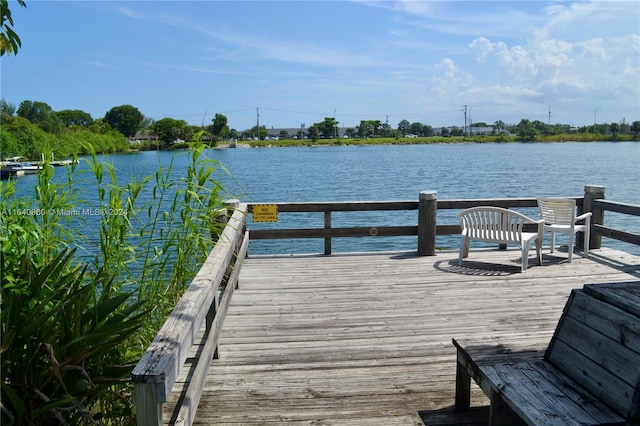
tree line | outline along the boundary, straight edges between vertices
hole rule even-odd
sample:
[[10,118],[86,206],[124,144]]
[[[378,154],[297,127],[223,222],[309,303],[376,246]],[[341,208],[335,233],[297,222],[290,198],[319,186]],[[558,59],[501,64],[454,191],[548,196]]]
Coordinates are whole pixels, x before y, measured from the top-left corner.
[[[632,138],[637,141],[640,131],[640,121],[635,121],[630,124],[624,120],[620,123],[604,123],[575,127],[565,124],[557,124],[549,125],[537,120],[531,121],[523,118],[518,124],[508,124],[500,120],[490,124],[479,122],[471,124],[465,128],[456,126],[446,127],[436,127],[418,122],[411,122],[402,119],[394,130],[389,123],[378,120],[361,120],[359,124],[353,128],[341,129],[337,120],[333,117],[325,117],[323,121],[312,124],[306,129],[302,127],[291,135],[285,130],[280,130],[278,135],[271,135],[265,126],[255,126],[239,135],[244,139],[257,139],[262,140],[271,136],[276,136],[280,139],[310,139],[314,141],[321,139],[337,139],[341,137],[354,138],[372,138],[376,137],[393,138],[419,137],[423,138],[436,137],[458,137],[482,135],[505,139],[510,138],[514,140],[533,141],[543,138],[553,140],[555,136],[575,135],[582,134],[582,139],[605,139],[616,140]],[[591,138],[584,138],[588,134]]]
[[[39,157],[46,145],[50,146],[58,156],[81,155],[90,154],[89,145],[95,153],[125,152],[131,149],[170,149],[192,140],[195,134],[202,130],[202,126],[189,125],[186,121],[167,117],[157,121],[145,116],[133,105],[123,105],[114,107],[105,113],[104,117],[94,119],[89,113],[81,110],[68,110],[54,111],[46,102],[25,100],[18,107],[2,99],[0,103],[0,112],[3,125],[0,131],[0,152],[5,157],[18,155],[33,158]],[[226,115],[216,114],[211,124],[205,127],[205,139],[211,144],[230,137],[237,137],[235,130],[229,131]]]
[[640,121],[588,125],[577,128],[563,124],[550,125],[537,120],[522,119],[518,124],[508,124],[500,120],[490,124],[478,122],[466,127],[436,127],[426,124],[401,120],[396,128],[380,120],[363,120],[353,128],[341,129],[335,117],[325,117],[324,120],[290,134],[285,130],[281,130],[278,135],[271,135],[265,126],[255,126],[242,132],[229,127],[227,116],[217,112],[207,126],[190,125],[186,121],[167,117],[156,121],[146,116],[137,108],[131,105],[122,105],[111,108],[103,117],[94,119],[90,114],[81,110],[68,110],[54,111],[46,102],[26,100],[16,107],[2,99],[0,103],[0,112],[3,125],[0,129],[0,152],[4,158],[18,155],[37,159],[48,145],[58,156],[83,155],[92,151],[97,153],[126,152],[132,149],[171,149],[184,146],[193,139],[195,135],[204,130],[203,140],[211,146],[230,139],[264,140],[271,136],[281,139],[308,139],[315,141],[321,139],[366,138],[449,137],[474,136],[483,128],[482,135],[494,137],[498,140],[519,140],[524,141],[564,139],[568,136],[582,134],[582,139],[595,140],[637,140],[640,133]]

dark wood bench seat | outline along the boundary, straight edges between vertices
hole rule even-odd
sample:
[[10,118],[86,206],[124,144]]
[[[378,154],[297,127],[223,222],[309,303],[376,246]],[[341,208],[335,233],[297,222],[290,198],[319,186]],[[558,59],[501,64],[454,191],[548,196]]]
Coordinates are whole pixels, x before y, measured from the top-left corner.
[[489,424],[494,425],[507,424],[507,417],[511,410],[529,425],[640,425],[640,282],[586,285],[583,289],[572,291],[551,341],[543,356],[508,354],[497,354],[487,345],[475,345],[452,339],[457,351],[456,407],[461,411],[470,407],[470,378],[474,380],[489,398],[491,403]]

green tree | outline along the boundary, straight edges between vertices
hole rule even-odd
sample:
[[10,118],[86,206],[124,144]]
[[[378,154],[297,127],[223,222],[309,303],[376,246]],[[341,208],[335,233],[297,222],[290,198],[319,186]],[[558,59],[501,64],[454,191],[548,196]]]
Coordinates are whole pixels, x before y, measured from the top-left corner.
[[373,127],[373,134],[376,135],[380,135],[380,128],[382,124],[383,123],[379,120],[368,120],[371,124]]
[[422,123],[418,122],[413,122],[410,126],[411,133],[416,135],[419,136],[425,136],[425,127]]
[[[8,5],[8,0],[0,0],[0,56],[6,55],[16,54],[21,46],[21,41],[18,35],[13,29],[14,23],[12,15]],[[23,7],[27,7],[24,0],[17,0],[18,4]]]
[[338,123],[335,118],[331,117],[325,117],[323,122],[318,123],[314,123],[314,126],[318,128],[319,132],[323,135],[323,137],[328,139],[331,138],[335,138],[337,134]]
[[398,131],[403,137],[411,131],[411,125],[408,120],[401,120],[398,125]]
[[140,124],[140,129],[142,130],[147,129],[151,129],[155,121],[152,118],[148,117],[145,116]]
[[83,127],[87,127],[91,125],[93,121],[93,119],[90,114],[80,110],[64,110],[56,112],[58,120],[66,127],[78,126]]
[[16,112],[16,108],[14,104],[8,102],[3,98],[1,99],[0,100],[0,114],[3,115],[13,116]]
[[536,139],[537,131],[533,124],[530,120],[526,119],[522,119],[517,126],[517,133],[520,139],[524,141],[532,141]]
[[308,128],[308,135],[314,142],[318,140],[319,138],[320,131],[316,124],[314,124]]
[[253,126],[249,131],[248,139],[249,138],[250,139],[253,137],[258,138],[258,140],[264,140],[268,134],[268,129],[267,131],[266,126],[263,125],[258,128],[258,126]]
[[634,137],[634,140],[637,140],[640,133],[640,121],[635,121],[631,123],[630,129],[633,133]]
[[61,129],[60,123],[56,114],[53,110],[47,103],[36,101],[25,101],[20,104],[17,111],[17,115],[27,119],[32,123],[38,126],[46,132],[53,133],[59,133]]
[[609,124],[603,123],[599,123],[594,126],[594,133],[602,135],[606,135],[609,130]]
[[206,129],[216,137],[223,139],[223,140],[227,138],[229,133],[228,120],[226,116],[222,114],[216,113],[212,120],[213,124]]
[[182,120],[178,120],[171,118],[163,118],[163,119],[156,121],[153,125],[152,129],[163,143],[163,147],[168,147],[170,144],[179,139],[187,140],[185,130],[188,127],[186,121]]
[[111,127],[117,130],[125,136],[129,138],[135,136],[144,118],[143,114],[135,107],[128,105],[123,105],[121,106],[114,107],[107,112],[104,119]]
[[620,126],[619,123],[613,122],[610,125],[610,130],[613,136],[614,141],[617,137],[620,130]]
[[387,137],[392,133],[392,129],[390,125],[386,122],[381,125],[381,132],[383,136]]
[[8,130],[6,124],[6,120],[12,120],[16,118],[10,116],[3,119],[3,124],[0,128],[0,153],[3,155],[0,158],[16,156],[20,155],[24,155],[22,152],[22,148],[20,141],[15,137],[14,133]]
[[358,136],[359,136],[363,138],[367,138],[373,136],[375,132],[375,128],[371,121],[369,120],[361,120],[360,124],[357,128]]
[[[57,148],[56,137],[51,134],[47,133],[38,126],[23,117],[17,116],[4,116],[1,128],[0,151],[4,157],[13,156],[24,156],[33,159],[39,159],[44,150],[47,145],[53,148]],[[63,154],[56,149],[56,155],[61,155]]]
[[545,134],[549,132],[549,126],[545,123],[539,120],[533,120],[535,121],[529,123],[532,125],[535,130],[536,134]]

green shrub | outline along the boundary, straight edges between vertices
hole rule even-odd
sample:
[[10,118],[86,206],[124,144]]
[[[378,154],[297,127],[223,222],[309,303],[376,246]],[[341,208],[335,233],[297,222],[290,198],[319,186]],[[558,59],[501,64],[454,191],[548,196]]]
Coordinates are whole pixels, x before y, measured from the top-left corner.
[[[75,167],[67,168],[67,180],[54,184],[54,169],[46,164],[38,179],[34,196],[17,196],[13,181],[0,181],[0,244],[2,341],[0,347],[3,379],[1,393],[2,424],[85,424],[96,423],[118,425],[136,423],[130,372],[213,247],[211,236],[221,225],[212,220],[222,206],[223,188],[212,178],[219,164],[202,156],[204,145],[198,142],[191,153],[191,162],[184,177],[172,177],[172,166],[161,166],[154,175],[119,183],[112,165],[99,162],[94,153],[88,161],[98,194],[98,204],[89,207],[116,214],[101,214],[97,228],[100,244],[92,260],[80,260],[78,249],[85,241],[77,221],[83,217],[54,213],[86,208],[75,194],[74,184],[78,179]],[[143,189],[155,195],[148,203],[139,203],[138,196]],[[93,153],[93,145],[82,147]]]
[[[17,264],[12,264],[17,258],[3,255],[3,269],[14,272],[2,275],[2,384],[3,424],[14,422],[18,424],[78,424],[111,419],[120,422],[131,417],[131,399],[118,390],[120,383],[127,379],[130,369],[123,366],[127,360],[120,347],[140,326],[147,312],[143,307],[144,301],[130,302],[131,294],[114,291],[111,286],[112,278],[99,271],[95,274],[88,274],[86,268],[74,264],[74,250],[64,249],[47,264],[36,265],[26,251]],[[136,361],[129,356],[129,364]]]

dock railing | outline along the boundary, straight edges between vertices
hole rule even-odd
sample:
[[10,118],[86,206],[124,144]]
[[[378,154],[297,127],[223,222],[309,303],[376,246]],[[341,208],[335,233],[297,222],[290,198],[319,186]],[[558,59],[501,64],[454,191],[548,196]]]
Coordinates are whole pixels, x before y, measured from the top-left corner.
[[[237,284],[242,263],[246,256],[248,245],[248,234],[246,230],[246,206],[237,203],[230,218],[219,236],[215,246],[151,344],[132,372],[132,378],[135,385],[135,396],[138,425],[160,426],[168,420],[171,424],[182,425],[192,425],[211,360],[217,357],[217,346],[224,319],[235,288]],[[171,419],[163,419],[163,408],[185,363],[195,343],[200,345],[200,352],[195,363],[190,372],[191,379],[179,398],[179,402],[172,411]]]
[[[419,200],[319,202],[248,203],[248,213],[253,213],[254,207],[262,205],[276,205],[278,213],[324,213],[324,227],[318,228],[272,229],[250,229],[250,240],[324,238],[324,254],[328,255],[332,253],[332,239],[348,237],[385,237],[418,236],[417,254],[425,256],[436,254],[436,235],[455,235],[461,232],[459,224],[438,224],[436,218],[438,210],[458,210],[485,205],[507,208],[537,208],[537,198],[505,198],[437,200],[437,191],[424,191],[419,194]],[[604,210],[638,216],[640,212],[640,206],[604,200],[604,186],[585,186],[584,196],[570,196],[577,201],[579,214],[588,211],[593,211],[592,228],[590,242],[590,248],[601,248],[601,236],[640,245],[640,235],[604,226]],[[332,227],[332,212],[405,211],[418,210],[418,225],[396,226],[354,227]],[[582,244],[582,238],[576,238],[578,246]]]

